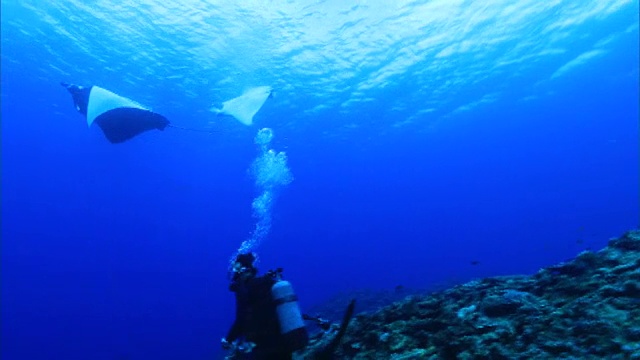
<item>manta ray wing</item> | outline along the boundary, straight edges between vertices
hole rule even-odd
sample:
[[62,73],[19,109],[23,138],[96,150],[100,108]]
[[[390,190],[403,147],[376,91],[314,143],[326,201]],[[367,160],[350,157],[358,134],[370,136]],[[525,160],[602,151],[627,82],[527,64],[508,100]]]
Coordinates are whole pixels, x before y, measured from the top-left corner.
[[248,90],[240,96],[224,102],[222,109],[216,110],[219,113],[229,115],[235,118],[242,123],[248,126],[253,123],[253,118],[263,105],[272,92],[272,88],[268,86],[260,86]]
[[134,101],[111,92],[97,86],[93,86],[90,92],[87,109],[87,123],[90,127],[94,122],[101,128],[106,138],[112,143],[120,143],[130,139],[146,131],[155,129],[162,130],[169,125],[169,121],[165,117],[150,110]]

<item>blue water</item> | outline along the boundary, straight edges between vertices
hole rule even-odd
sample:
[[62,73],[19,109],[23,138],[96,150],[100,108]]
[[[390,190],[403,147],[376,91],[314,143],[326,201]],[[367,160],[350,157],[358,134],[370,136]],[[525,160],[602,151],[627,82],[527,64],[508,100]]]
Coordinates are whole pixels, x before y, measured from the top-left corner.
[[[573,257],[582,250],[603,248],[607,239],[639,225],[638,0],[476,1],[273,1],[236,2],[218,1],[70,1],[5,0],[1,8],[2,214],[2,359],[211,359],[219,354],[219,341],[232,321],[233,303],[226,276],[229,258],[257,226],[251,203],[260,192],[249,169],[261,152],[253,140],[260,127],[273,128],[272,149],[285,152],[293,181],[279,189],[270,209],[270,230],[257,248],[261,270],[282,266],[297,290],[303,309],[314,306],[341,292],[365,288],[389,289],[395,286],[430,289],[485,276],[533,273],[542,267]],[[199,132],[170,128],[146,133],[123,144],[109,144],[96,126],[88,128],[59,81],[100,86],[153,108],[178,126],[211,131]],[[249,127],[229,118],[215,116],[209,109],[253,86],[272,85],[276,90]]]

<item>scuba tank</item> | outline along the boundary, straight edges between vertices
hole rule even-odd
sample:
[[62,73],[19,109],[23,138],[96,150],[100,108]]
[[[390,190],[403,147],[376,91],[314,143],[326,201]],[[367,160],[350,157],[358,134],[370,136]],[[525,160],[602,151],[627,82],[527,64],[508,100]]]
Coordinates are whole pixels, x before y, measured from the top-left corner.
[[297,299],[297,297],[290,282],[281,279],[277,276],[275,284],[271,288],[271,294],[275,307],[280,326],[280,333],[284,344],[290,351],[296,351],[304,348],[309,343],[309,335],[304,323]]

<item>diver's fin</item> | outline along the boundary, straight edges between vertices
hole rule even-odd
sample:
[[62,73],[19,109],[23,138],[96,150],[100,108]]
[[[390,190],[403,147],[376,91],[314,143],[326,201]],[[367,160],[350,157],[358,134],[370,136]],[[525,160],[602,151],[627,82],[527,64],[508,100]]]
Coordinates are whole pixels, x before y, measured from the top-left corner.
[[254,115],[260,110],[266,100],[271,96],[272,90],[271,86],[259,86],[248,90],[240,96],[224,102],[221,109],[216,108],[212,108],[211,111],[217,114],[224,114],[232,116],[242,123],[248,126],[252,124]]
[[347,307],[338,331],[333,340],[321,351],[315,354],[314,354],[313,360],[329,360],[334,359],[334,354],[342,339],[350,322],[353,317],[355,309],[355,299],[352,299]]

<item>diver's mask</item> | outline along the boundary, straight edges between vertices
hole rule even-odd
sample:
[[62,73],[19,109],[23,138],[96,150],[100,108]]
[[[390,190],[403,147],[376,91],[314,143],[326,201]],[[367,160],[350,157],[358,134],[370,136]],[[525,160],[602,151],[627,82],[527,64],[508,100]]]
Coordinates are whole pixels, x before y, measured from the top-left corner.
[[255,254],[251,253],[247,253],[243,254],[240,254],[237,256],[232,268],[233,280],[236,280],[250,276],[254,276],[257,272],[257,269],[253,265],[256,258]]
[[255,276],[257,272],[256,268],[243,266],[242,265],[237,263],[234,265],[232,279],[234,281],[244,281]]
[[244,274],[248,272],[250,269],[249,267],[245,266],[239,262],[236,262],[234,265],[232,270],[234,274],[235,277],[235,275],[239,276]]

